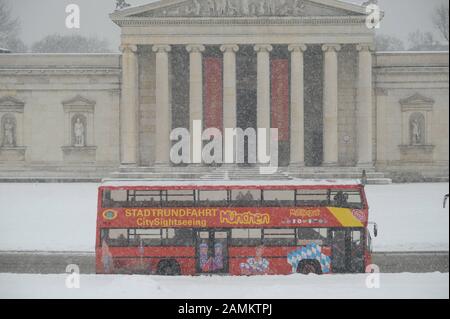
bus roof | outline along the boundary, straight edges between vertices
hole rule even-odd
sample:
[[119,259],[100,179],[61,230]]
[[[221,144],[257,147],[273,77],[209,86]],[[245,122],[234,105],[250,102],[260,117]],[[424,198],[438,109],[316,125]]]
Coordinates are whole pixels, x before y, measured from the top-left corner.
[[348,188],[357,188],[363,185],[360,180],[344,179],[328,179],[324,180],[312,179],[301,179],[279,180],[173,180],[175,179],[161,180],[135,179],[104,179],[100,187],[148,187],[152,188],[161,187],[213,187],[217,186],[232,187],[294,187],[312,187],[329,186],[334,188],[342,186]]

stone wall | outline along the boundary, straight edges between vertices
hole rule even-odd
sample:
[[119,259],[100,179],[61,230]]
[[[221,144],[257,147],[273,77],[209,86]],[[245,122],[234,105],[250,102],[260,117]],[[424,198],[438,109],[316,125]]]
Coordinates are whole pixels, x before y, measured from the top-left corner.
[[[2,176],[26,176],[25,171],[34,171],[34,175],[47,176],[72,175],[82,177],[102,175],[119,164],[119,115],[120,93],[120,55],[106,55],[89,54],[77,55],[58,54],[40,55],[15,55],[5,54],[0,56],[0,115],[8,113],[17,118],[16,133],[18,137],[15,147],[19,151],[25,152],[23,156],[13,156],[14,149],[0,148],[0,171]],[[74,147],[73,134],[73,122],[80,118],[84,128],[84,138],[82,147]],[[22,111],[13,111],[19,104],[23,104]]]
[[[448,177],[449,151],[449,106],[448,102],[449,94],[448,52],[407,52],[385,53],[381,52],[376,54],[374,69],[377,130],[376,157],[376,165],[379,170],[390,172],[394,180],[410,181],[431,178]],[[411,117],[415,114],[422,114],[424,122],[420,132],[424,141],[420,143],[411,143]]]
[[[118,169],[120,163],[119,154],[119,116],[121,72],[120,55],[85,54],[81,55],[60,54],[40,55],[24,55],[2,54],[0,58],[0,122],[10,118],[14,119],[15,131],[14,145],[0,147],[0,178],[47,177],[101,178]],[[449,128],[448,85],[448,52],[403,52],[389,53],[379,52],[374,55],[374,154],[376,169],[390,174],[396,181],[413,181],[448,177]],[[351,46],[344,46],[339,55],[339,160],[342,166],[355,166],[355,109],[355,82],[357,78],[357,54]],[[154,161],[155,125],[155,54],[146,47],[139,47],[139,71],[140,75],[139,98],[139,148],[140,166],[151,166]],[[73,122],[78,116],[83,121],[86,131],[84,147],[73,147]],[[417,116],[422,119],[420,130],[422,143],[411,143],[412,125],[411,120]]]

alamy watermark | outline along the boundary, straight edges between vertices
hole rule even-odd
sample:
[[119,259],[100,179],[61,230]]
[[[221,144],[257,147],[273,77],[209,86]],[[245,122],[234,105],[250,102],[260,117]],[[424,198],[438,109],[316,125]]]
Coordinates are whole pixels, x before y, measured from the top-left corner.
[[367,15],[365,23],[367,28],[370,29],[378,29],[380,28],[380,24],[382,17],[381,10],[379,6],[375,3],[369,3],[365,8]]
[[[248,128],[244,130],[240,128],[224,128],[224,134],[217,128],[207,128],[202,133],[202,121],[198,120],[194,120],[192,124],[192,132],[185,128],[179,128],[173,129],[170,135],[170,140],[176,142],[172,147],[170,151],[170,159],[173,164],[241,164],[247,163],[269,165],[260,167],[260,174],[273,174],[277,172],[278,168],[278,128],[272,128],[268,129],[264,128]],[[247,143],[247,153],[245,145]]]
[[380,269],[377,265],[373,264],[366,266],[366,273],[368,273],[365,283],[367,288],[370,289],[379,289],[380,287]]
[[65,11],[67,15],[65,20],[65,24],[66,28],[71,29],[80,29],[80,7],[76,4],[70,4],[66,6]]
[[74,264],[69,264],[66,268],[66,273],[68,274],[66,277],[65,282],[66,288],[71,289],[79,289],[80,287],[80,270],[78,265]]

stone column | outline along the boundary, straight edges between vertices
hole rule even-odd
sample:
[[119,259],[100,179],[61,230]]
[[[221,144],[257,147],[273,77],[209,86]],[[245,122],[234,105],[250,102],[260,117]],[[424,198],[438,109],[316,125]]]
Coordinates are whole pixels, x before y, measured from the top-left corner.
[[303,52],[308,48],[303,44],[293,44],[288,46],[288,49],[291,53],[291,119],[290,128],[291,132],[290,141],[290,166],[304,166],[304,89],[304,61]]
[[[203,121],[203,75],[202,54],[205,50],[205,46],[196,44],[187,45],[186,48],[190,55],[190,72],[189,83],[190,87],[189,96],[189,105],[190,119],[189,121],[191,137],[194,137],[193,121],[198,120]],[[194,138],[191,138],[191,157],[192,163],[201,163],[201,149],[194,149],[195,145]]]
[[341,50],[341,45],[331,44],[326,44],[321,47],[324,52],[324,73],[323,96],[323,166],[336,166],[338,163],[338,85],[338,65],[337,52]]
[[189,45],[185,47],[190,54],[190,89],[189,93],[190,111],[190,124],[192,127],[192,120],[203,120],[203,73],[202,56],[202,52],[204,52],[205,48],[203,45]]
[[120,110],[120,145],[121,165],[128,166],[133,166],[137,165],[138,150],[137,148],[138,134],[137,130],[138,96],[138,70],[137,47],[136,45],[123,45],[119,48],[122,52],[122,84]]
[[239,49],[238,45],[232,44],[226,44],[228,45],[223,45],[219,48],[223,53],[223,122],[224,128],[237,128],[237,108],[236,73],[236,53]]
[[359,53],[357,90],[357,134],[358,166],[367,166],[369,167],[373,165],[372,148],[372,86],[372,48],[370,44],[361,44],[356,47]]
[[[270,99],[271,95],[270,78],[270,53],[274,47],[268,44],[259,44],[255,45],[254,49],[257,53],[257,128],[266,128],[267,135],[265,136],[269,137],[271,120],[271,104]],[[267,152],[270,145],[270,140],[271,139],[267,138]]]
[[169,69],[169,57],[168,53],[172,50],[169,45],[153,45],[152,51],[156,53],[156,85],[155,89],[156,97],[156,111],[155,154],[155,164],[160,165],[170,165],[170,143],[171,121],[170,93],[169,88],[170,88]]

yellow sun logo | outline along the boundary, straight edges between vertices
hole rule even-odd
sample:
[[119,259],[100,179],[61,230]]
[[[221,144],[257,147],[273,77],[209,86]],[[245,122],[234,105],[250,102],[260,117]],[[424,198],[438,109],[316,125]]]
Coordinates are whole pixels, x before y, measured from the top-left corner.
[[112,220],[116,219],[118,215],[117,211],[111,210],[107,210],[103,212],[103,218],[107,220]]

